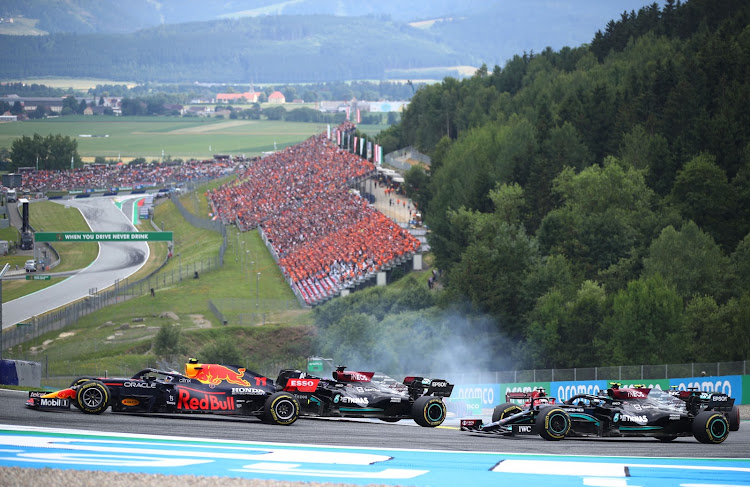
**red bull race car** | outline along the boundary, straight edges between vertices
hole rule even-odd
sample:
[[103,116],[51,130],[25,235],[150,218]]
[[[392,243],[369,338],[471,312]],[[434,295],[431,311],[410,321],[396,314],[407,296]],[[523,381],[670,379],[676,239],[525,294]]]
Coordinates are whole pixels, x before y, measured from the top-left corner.
[[446,415],[446,407],[441,398],[449,397],[454,386],[443,379],[432,379],[414,376],[406,377],[402,383],[382,373],[346,371],[344,366],[339,366],[332,373],[332,379],[318,377],[298,370],[281,370],[276,382],[279,388],[294,395],[301,405],[301,414],[305,416],[375,418],[388,422],[394,422],[403,419],[413,419],[418,425],[426,427],[436,427],[444,422]]
[[300,412],[299,402],[291,393],[278,391],[273,380],[240,367],[226,365],[198,363],[197,359],[190,359],[186,365],[184,374],[150,368],[144,369],[129,378],[102,378],[84,377],[74,380],[68,388],[53,392],[32,390],[26,403],[28,407],[43,410],[69,409],[71,404],[84,413],[101,414],[109,408],[114,412],[141,413],[204,413],[255,416],[266,422],[281,425],[289,425],[295,422]]
[[525,393],[510,393],[505,397],[507,402],[495,407],[491,422],[485,425],[481,419],[461,419],[461,430],[475,432],[510,436],[520,434],[538,435],[547,440],[560,440],[566,437],[623,437],[628,436],[653,437],[664,442],[672,441],[678,437],[693,436],[702,443],[717,444],[723,442],[728,436],[729,432],[738,430],[740,422],[739,409],[727,394],[694,390],[665,392],[660,389],[641,386],[622,388],[614,382],[610,388],[602,391],[598,394],[578,394],[563,402],[547,396],[543,389]]

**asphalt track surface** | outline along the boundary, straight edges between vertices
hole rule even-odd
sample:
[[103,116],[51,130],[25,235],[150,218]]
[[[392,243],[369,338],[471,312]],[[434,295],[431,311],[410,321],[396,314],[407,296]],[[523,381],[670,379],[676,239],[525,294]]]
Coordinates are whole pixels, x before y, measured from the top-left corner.
[[[142,267],[149,257],[149,250],[147,242],[99,242],[100,250],[97,258],[91,265],[61,282],[34,293],[3,304],[2,317],[3,328],[7,328],[21,322],[25,322],[34,316],[60,307],[89,295],[91,289],[102,290],[112,286],[118,280],[125,279]],[[53,200],[57,203],[71,207],[70,211],[80,210],[93,232],[129,232],[136,231],[131,220],[133,202],[144,195],[138,195],[124,204],[121,211],[114,203],[113,198],[95,198],[60,200]],[[53,228],[44,231],[55,231]],[[48,273],[54,277],[56,273]]]
[[750,422],[744,421],[739,431],[730,433],[726,441],[718,445],[705,445],[690,437],[679,438],[669,443],[663,443],[651,438],[569,438],[556,442],[546,441],[537,436],[502,437],[462,432],[458,429],[457,420],[449,418],[445,425],[437,428],[418,427],[413,421],[402,420],[397,423],[363,420],[301,419],[289,427],[265,424],[254,418],[224,417],[209,415],[135,415],[107,412],[100,415],[87,415],[72,407],[70,411],[37,411],[24,406],[28,393],[16,391],[0,390],[0,424],[86,430],[120,433],[152,434],[200,438],[314,445],[451,451],[575,455],[587,455],[620,457],[681,458],[750,458]]

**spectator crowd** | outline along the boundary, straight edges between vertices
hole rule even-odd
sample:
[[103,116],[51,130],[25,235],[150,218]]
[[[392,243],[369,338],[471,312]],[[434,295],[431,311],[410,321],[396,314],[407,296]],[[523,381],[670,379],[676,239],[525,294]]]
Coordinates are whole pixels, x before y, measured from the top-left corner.
[[[367,201],[349,190],[350,186],[375,174],[375,166],[370,162],[340,148],[322,133],[285,150],[256,160],[239,173],[238,179],[208,193],[215,213],[223,221],[236,223],[240,228],[247,230],[260,226],[275,251],[279,266],[292,287],[309,305],[317,302],[415,252],[420,242],[383,214],[371,207]],[[342,126],[338,130],[345,131],[350,127]]]
[[92,189],[107,189],[127,187],[150,187],[168,184],[217,178],[231,171],[234,166],[231,160],[206,160],[202,161],[190,160],[185,162],[164,164],[137,164],[133,165],[123,164],[114,165],[96,164],[89,164],[81,168],[61,171],[55,170],[23,171],[22,176],[23,189],[31,191],[66,191]]

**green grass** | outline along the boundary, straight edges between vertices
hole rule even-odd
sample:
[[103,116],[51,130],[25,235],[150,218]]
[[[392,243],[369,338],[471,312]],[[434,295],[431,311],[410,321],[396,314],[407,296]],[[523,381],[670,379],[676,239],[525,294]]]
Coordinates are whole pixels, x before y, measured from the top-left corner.
[[[291,122],[167,117],[66,116],[53,119],[24,121],[0,124],[0,147],[11,148],[14,139],[23,136],[59,134],[72,137],[77,141],[79,154],[83,157],[101,156],[109,159],[140,157],[161,160],[162,153],[173,158],[209,158],[214,154],[226,153],[250,157],[259,155],[263,152],[294,145],[312,136],[326,131],[328,124]],[[362,125],[359,129],[371,135],[375,134],[388,127],[383,125]],[[82,135],[108,135],[108,137],[78,137]]]
[[[47,201],[33,203],[29,205],[29,219],[32,226],[37,231],[51,232],[66,231],[91,231],[80,211],[73,207],[68,207]],[[55,272],[62,272],[85,268],[95,260],[99,251],[99,245],[95,242],[73,243],[67,242],[63,243],[55,243],[54,246],[61,258],[60,264],[55,268]]]
[[[161,158],[162,153],[173,158],[207,158],[219,153],[244,154],[248,157],[259,155],[263,152],[290,146],[326,130],[326,125],[321,124],[262,121],[253,121],[167,117],[128,117],[100,116],[94,117],[70,116],[53,119],[37,120],[0,124],[0,147],[10,148],[14,139],[21,136],[60,134],[76,138],[80,156],[89,157],[102,156],[107,158],[128,157],[144,157],[149,160]],[[104,137],[78,137],[82,134],[108,136]]]
[[[159,317],[168,310],[178,314],[184,353],[178,360],[197,355],[202,347],[222,336],[230,335],[246,358],[246,364],[265,373],[277,372],[281,360],[287,366],[299,367],[306,356],[311,353],[312,321],[311,313],[298,307],[292,293],[256,231],[241,234],[231,230],[224,265],[219,270],[202,273],[198,279],[188,278],[157,289],[154,297],[147,295],[133,298],[83,317],[73,326],[38,337],[9,352],[9,357],[40,361],[45,356],[49,361],[48,369],[51,376],[66,376],[57,382],[44,379],[45,384],[63,385],[75,375],[131,374],[144,367],[156,365],[156,358],[151,350],[154,337],[162,325],[174,323],[171,319]],[[223,238],[217,233],[192,227],[181,216],[171,201],[165,201],[155,208],[155,220],[175,235],[175,256],[157,275],[177,275],[181,261],[185,275],[190,263],[216,255]],[[224,305],[230,321],[239,314],[262,313],[257,319],[266,321],[264,326],[223,326],[209,310],[208,299]],[[196,191],[200,206],[205,204],[205,186]],[[250,259],[254,260],[253,273],[261,272],[260,278],[250,274]],[[210,321],[210,329],[200,324],[201,318]],[[189,200],[194,197],[189,194],[183,197]]]
[[[47,201],[42,201],[29,204],[29,219],[32,226],[38,231],[89,231],[90,229],[80,212],[74,208],[67,208],[61,205]],[[54,268],[54,272],[62,272],[84,268],[91,264],[98,254],[99,248],[97,243],[87,242],[85,243],[55,243],[55,248],[60,256],[60,264]],[[37,291],[61,282],[65,278],[55,278],[48,280],[40,280],[28,281],[24,279],[4,280],[2,300],[7,302]],[[26,260],[33,258],[28,255],[9,254],[5,256],[0,256],[0,269],[6,263],[11,265],[11,269],[15,269],[16,265],[22,270]]]

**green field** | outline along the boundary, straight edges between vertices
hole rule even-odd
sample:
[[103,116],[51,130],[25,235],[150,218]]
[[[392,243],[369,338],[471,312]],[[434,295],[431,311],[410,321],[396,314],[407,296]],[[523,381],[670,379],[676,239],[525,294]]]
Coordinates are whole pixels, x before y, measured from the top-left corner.
[[[279,150],[298,143],[312,136],[326,131],[328,124],[269,121],[185,118],[175,117],[160,117],[71,116],[52,119],[26,121],[0,124],[0,147],[10,148],[14,139],[21,136],[60,134],[77,139],[79,154],[84,157],[102,156],[109,159],[143,157],[149,159],[160,159],[162,155],[174,158],[207,158],[215,154],[243,154],[247,157],[256,156],[267,151]],[[387,127],[372,125],[366,127],[368,133],[377,133]],[[93,137],[79,137],[86,134]]]

